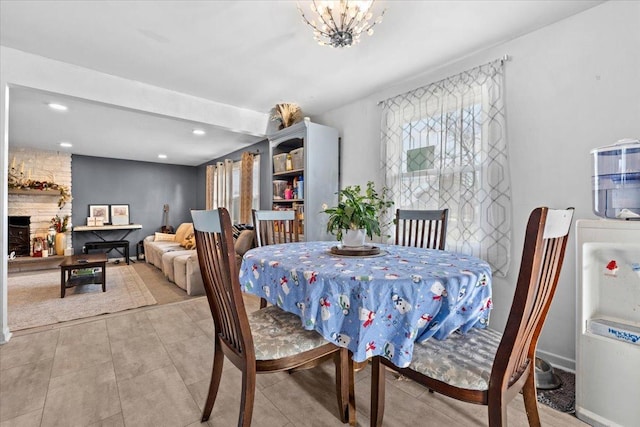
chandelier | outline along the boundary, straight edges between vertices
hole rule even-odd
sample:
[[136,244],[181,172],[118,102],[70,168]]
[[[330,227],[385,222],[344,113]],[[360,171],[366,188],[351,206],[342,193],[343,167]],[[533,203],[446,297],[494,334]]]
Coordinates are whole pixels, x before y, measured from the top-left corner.
[[298,2],[298,8],[305,23],[313,28],[314,38],[321,45],[329,45],[337,48],[348,47],[359,42],[361,33],[373,34],[373,27],[383,21],[384,9],[379,17],[372,21],[373,15],[370,10],[375,0],[363,1],[351,1],[347,0],[329,1],[314,1],[305,3],[311,8],[307,15],[317,14],[315,18],[309,19]]

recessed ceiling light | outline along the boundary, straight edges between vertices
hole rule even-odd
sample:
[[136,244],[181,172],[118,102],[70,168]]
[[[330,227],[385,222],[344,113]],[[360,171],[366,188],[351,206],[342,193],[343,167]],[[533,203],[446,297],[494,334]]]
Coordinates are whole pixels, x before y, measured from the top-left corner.
[[206,132],[204,130],[200,129],[195,129],[191,132],[195,135],[201,136],[206,134]]
[[67,111],[68,109],[68,107],[64,105],[55,103],[48,103],[48,106],[52,109],[59,111]]
[[72,147],[72,144],[69,142],[61,142],[59,145],[62,147],[68,148]]
[[167,157],[167,155],[165,154],[160,154],[159,153],[158,158],[162,159],[166,159]]

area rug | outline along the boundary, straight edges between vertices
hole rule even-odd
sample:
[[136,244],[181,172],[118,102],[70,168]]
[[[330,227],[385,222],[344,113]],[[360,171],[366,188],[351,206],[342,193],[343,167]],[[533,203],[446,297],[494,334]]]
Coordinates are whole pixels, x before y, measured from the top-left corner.
[[538,390],[537,395],[538,402],[559,411],[571,414],[575,414],[575,374],[556,368],[555,367],[554,372],[560,379],[562,383],[560,387],[554,390]]
[[60,298],[60,271],[56,270],[25,275],[18,275],[8,278],[8,319],[9,329],[14,331],[109,313],[117,312],[139,307],[156,304],[155,299],[133,267],[128,265],[116,266],[108,265],[106,273],[107,281],[105,293],[100,285],[85,285],[67,289],[65,298]]

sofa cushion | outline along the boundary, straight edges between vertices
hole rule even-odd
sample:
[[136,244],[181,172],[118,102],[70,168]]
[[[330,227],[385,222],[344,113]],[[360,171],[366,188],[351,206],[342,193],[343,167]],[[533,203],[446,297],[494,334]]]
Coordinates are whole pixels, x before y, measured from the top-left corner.
[[159,241],[161,242],[153,241],[149,242],[145,240],[144,244],[145,250],[145,257],[147,262],[161,269],[162,269],[162,255],[167,252],[185,250],[178,243],[171,241]]
[[193,250],[191,255],[185,255],[177,256],[174,261],[174,267],[175,283],[180,287],[186,291],[188,295],[192,296],[205,294],[203,280],[200,271],[198,258],[196,253]]
[[161,258],[162,262],[162,265],[161,269],[166,277],[172,282],[176,284],[176,279],[174,271],[174,262],[177,257],[182,256],[188,256],[193,254],[193,250],[177,250],[164,253]]

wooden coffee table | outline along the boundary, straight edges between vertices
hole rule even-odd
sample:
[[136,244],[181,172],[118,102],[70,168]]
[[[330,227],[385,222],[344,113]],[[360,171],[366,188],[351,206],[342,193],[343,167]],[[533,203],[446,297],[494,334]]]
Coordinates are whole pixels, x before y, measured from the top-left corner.
[[[104,252],[99,254],[89,254],[66,256],[60,265],[61,271],[61,298],[65,297],[65,289],[80,285],[93,284],[101,284],[103,292],[106,292],[106,267],[107,257]],[[94,273],[88,274],[72,275],[72,270],[87,269],[94,268]],[[100,271],[95,271],[97,267],[101,267]]]

